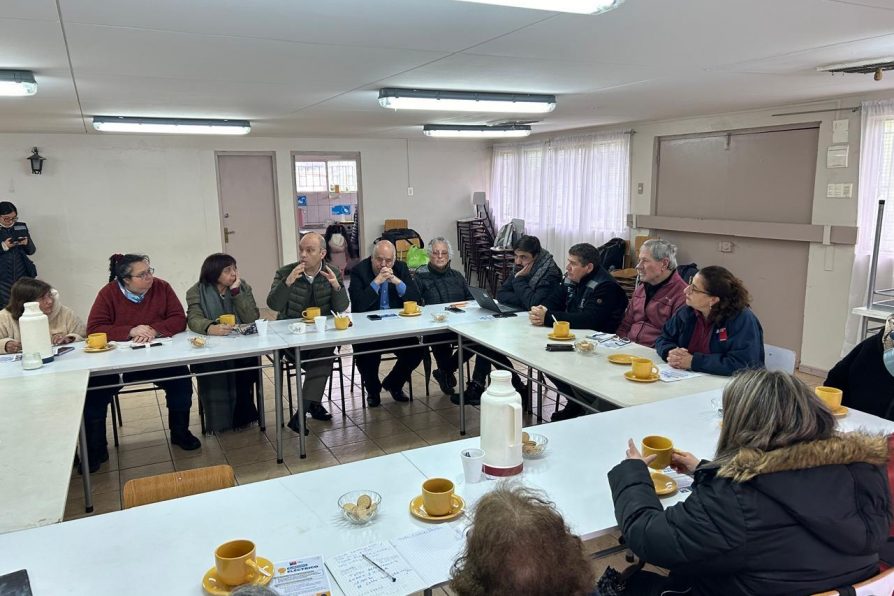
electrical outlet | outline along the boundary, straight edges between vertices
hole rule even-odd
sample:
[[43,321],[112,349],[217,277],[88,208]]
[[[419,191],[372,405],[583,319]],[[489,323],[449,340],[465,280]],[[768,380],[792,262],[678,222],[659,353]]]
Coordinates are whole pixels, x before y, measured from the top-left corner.
[[641,182],[637,184],[637,194],[642,195],[644,192],[644,183]]
[[410,187],[407,187],[407,195],[410,196],[414,196],[414,189],[412,186],[408,186]]
[[733,252],[733,243],[730,241],[721,241],[719,244],[719,251],[723,253],[729,253]]

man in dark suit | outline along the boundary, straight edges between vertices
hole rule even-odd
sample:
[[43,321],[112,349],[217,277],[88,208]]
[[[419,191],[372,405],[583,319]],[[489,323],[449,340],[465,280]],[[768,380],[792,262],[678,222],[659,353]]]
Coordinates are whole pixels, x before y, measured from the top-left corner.
[[[395,247],[390,241],[380,240],[374,247],[373,254],[356,265],[351,271],[349,293],[353,312],[358,313],[403,307],[404,301],[420,301],[420,294],[406,264],[395,259]],[[369,407],[379,406],[381,402],[380,393],[383,388],[390,393],[394,400],[401,402],[410,401],[402,388],[410,379],[412,373],[422,360],[424,352],[422,346],[394,351],[397,360],[391,372],[380,383],[378,373],[382,352],[355,356],[355,362],[367,392],[367,403]],[[372,348],[394,348],[420,344],[416,338],[404,338],[354,346],[354,352],[366,351]]]

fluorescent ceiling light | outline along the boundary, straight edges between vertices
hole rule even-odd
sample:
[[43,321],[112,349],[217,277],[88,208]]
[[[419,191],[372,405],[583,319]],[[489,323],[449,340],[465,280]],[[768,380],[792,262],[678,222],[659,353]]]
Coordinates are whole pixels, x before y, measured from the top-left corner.
[[531,127],[527,125],[496,125],[492,126],[480,125],[451,125],[425,124],[422,132],[427,136],[445,138],[510,138],[525,137],[531,134]]
[[244,135],[249,133],[251,129],[249,121],[245,120],[171,118],[128,117],[110,116],[93,116],[93,126],[97,131],[104,132],[156,133],[163,134],[206,134],[229,135]]
[[37,90],[37,85],[32,71],[24,70],[0,70],[0,96],[27,96],[34,95]]
[[542,10],[557,12],[564,12],[584,14],[595,14],[605,12],[613,9],[624,2],[624,0],[460,0],[462,1],[504,6]]
[[461,91],[384,88],[379,91],[379,102],[382,107],[396,109],[405,109],[454,111],[520,113],[549,113],[556,107],[556,99],[554,95]]

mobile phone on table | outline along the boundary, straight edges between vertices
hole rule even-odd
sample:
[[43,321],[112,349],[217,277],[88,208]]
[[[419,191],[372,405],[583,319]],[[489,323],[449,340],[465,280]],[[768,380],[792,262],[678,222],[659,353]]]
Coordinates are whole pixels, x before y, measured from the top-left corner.
[[464,310],[458,307],[454,306],[447,306],[449,307],[445,307],[445,310],[456,313],[461,313],[465,312]]
[[381,315],[375,314],[366,315],[369,320],[380,320],[382,319]]
[[57,349],[55,356],[59,356],[74,350],[75,348],[71,346],[62,346]]
[[574,346],[570,344],[552,344],[548,343],[546,346],[546,351],[556,352],[565,351],[574,351]]

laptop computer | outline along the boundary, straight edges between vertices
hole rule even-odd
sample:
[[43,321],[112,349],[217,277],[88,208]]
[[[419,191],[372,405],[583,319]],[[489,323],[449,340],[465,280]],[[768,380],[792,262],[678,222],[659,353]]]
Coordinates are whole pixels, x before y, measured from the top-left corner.
[[483,289],[469,286],[470,291],[478,304],[481,308],[503,314],[517,313],[523,310],[523,309],[498,304],[492,297],[488,295],[487,291]]

